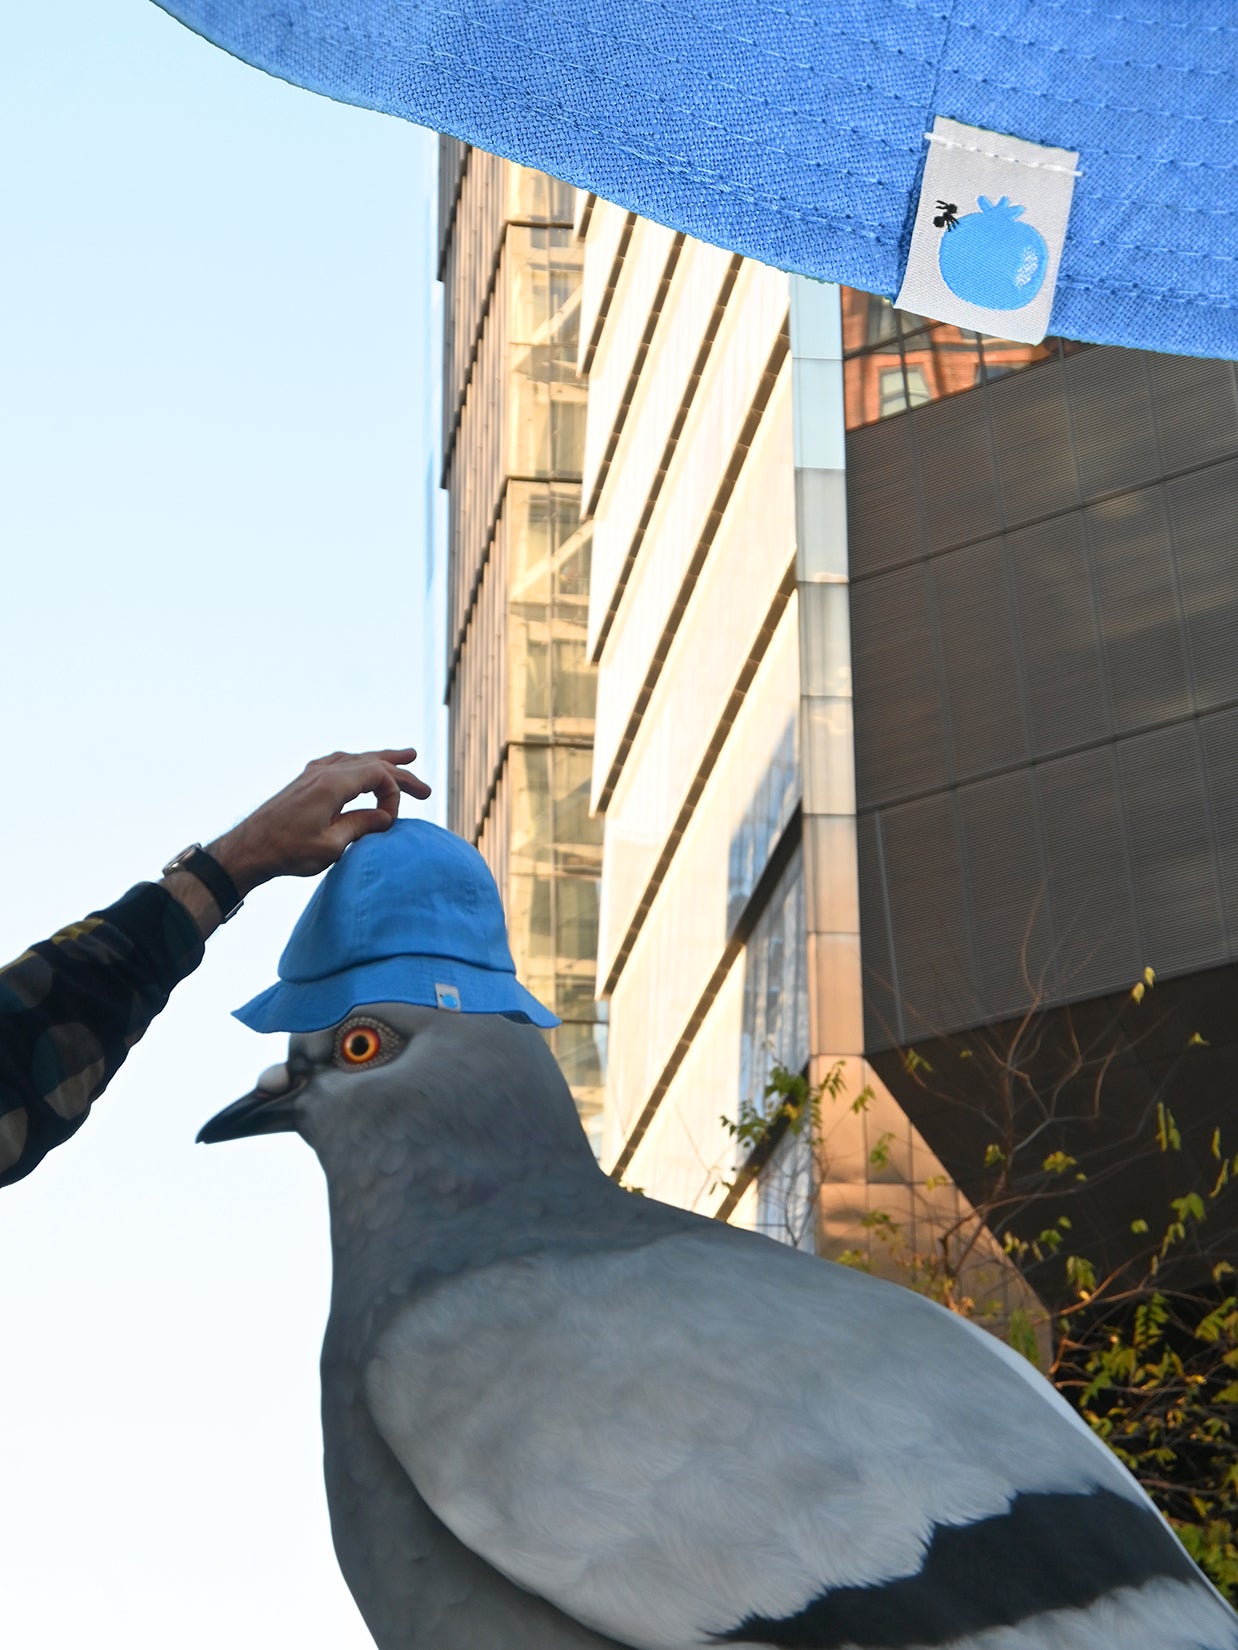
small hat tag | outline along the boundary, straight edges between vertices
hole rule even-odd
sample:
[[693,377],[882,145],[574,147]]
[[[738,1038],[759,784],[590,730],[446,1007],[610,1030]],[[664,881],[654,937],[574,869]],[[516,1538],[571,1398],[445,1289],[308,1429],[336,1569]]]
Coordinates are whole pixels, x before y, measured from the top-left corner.
[[461,1003],[458,988],[447,984],[436,982],[434,987],[437,1007],[442,1009],[461,1012]]
[[1047,333],[1076,178],[1079,155],[937,117],[931,133],[924,134],[929,146],[908,258],[895,308],[996,337],[1032,344],[1040,342]]

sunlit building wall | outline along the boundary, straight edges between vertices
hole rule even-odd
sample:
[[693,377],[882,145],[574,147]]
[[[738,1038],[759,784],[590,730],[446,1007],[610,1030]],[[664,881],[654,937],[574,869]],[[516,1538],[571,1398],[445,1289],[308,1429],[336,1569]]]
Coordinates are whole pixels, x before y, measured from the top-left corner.
[[[760,915],[767,918],[756,946],[785,955],[773,931],[775,906],[793,927],[799,919],[797,676],[786,278],[602,204],[584,201],[580,217],[587,252],[580,361],[590,380],[583,498],[595,532],[589,643],[599,666],[599,718],[592,795],[606,825],[598,980],[610,1006],[611,1034],[604,1161],[631,1183],[689,1206],[714,1210],[725,1198],[735,1156],[719,1115],[735,1116],[745,1009],[745,941]],[[793,1060],[807,1057],[803,945],[784,951],[793,974],[757,999],[754,981],[747,986],[750,1037],[770,1000],[784,1003]],[[747,1079],[759,1094],[758,1056]]]
[[583,250],[573,231],[574,192],[555,180],[444,138],[440,147],[440,275],[444,292],[443,473],[448,499],[447,605],[448,811],[450,827],[480,847],[503,893],[513,954],[521,978],[564,1022],[549,1038],[596,1144],[600,1125],[606,1027],[595,993],[601,824],[589,811],[596,678],[586,651],[592,533],[580,516],[586,390],[576,375]]
[[[602,1161],[629,1184],[669,1200],[831,1251],[872,1245],[864,1218],[877,1207],[898,1219],[911,1246],[959,1211],[957,1193],[865,1058],[850,670],[842,326],[837,289],[795,280],[582,196],[576,216],[586,251],[579,356],[590,383],[582,505],[595,530],[589,638],[599,677],[592,804],[606,820],[597,977],[612,1023]],[[821,1078],[841,1063],[846,1090],[823,1114],[815,1164],[808,1135],[783,1137],[769,1158],[747,1153],[728,1127],[746,1110],[760,1112],[773,1065]],[[880,1138],[891,1143],[882,1163],[870,1159]],[[850,1106],[868,1088],[868,1108]]]

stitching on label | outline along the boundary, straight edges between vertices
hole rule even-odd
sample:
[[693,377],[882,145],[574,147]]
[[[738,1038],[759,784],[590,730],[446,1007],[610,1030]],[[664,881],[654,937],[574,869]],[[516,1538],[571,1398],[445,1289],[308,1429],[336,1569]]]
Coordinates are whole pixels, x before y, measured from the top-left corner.
[[987,150],[975,145],[964,144],[937,134],[927,132],[923,134],[926,141],[939,144],[946,148],[979,154],[985,158],[1005,161],[1022,167],[1069,175],[1077,178],[1084,175],[1081,170],[1040,161],[1022,159],[1010,154]]

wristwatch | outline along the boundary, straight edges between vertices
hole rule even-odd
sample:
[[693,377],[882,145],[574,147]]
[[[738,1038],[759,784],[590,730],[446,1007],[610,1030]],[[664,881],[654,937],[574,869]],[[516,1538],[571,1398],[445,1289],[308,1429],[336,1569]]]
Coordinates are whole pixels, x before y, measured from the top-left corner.
[[206,888],[218,905],[222,922],[226,923],[242,907],[243,899],[232,879],[216,859],[205,850],[199,842],[185,848],[164,866],[162,873],[165,877],[180,870],[196,877]]

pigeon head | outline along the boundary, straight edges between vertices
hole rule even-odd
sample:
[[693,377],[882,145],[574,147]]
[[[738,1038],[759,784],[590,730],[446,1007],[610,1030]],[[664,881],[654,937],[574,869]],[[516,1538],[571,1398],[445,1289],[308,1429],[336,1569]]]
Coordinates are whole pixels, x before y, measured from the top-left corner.
[[515,1162],[548,1150],[589,1153],[566,1085],[538,1028],[557,1026],[558,1020],[519,983],[511,957],[498,889],[480,854],[454,834],[421,820],[401,820],[351,846],[315,890],[279,961],[279,982],[235,1012],[254,1030],[291,1032],[287,1061],[264,1072],[253,1091],[206,1123],[198,1138],[207,1143],[263,1133],[297,1131],[315,1148],[329,1176],[378,1172],[389,1180],[427,1179],[463,1184],[485,1160]]
[[449,1162],[462,1189],[470,1167],[481,1174],[539,1157],[558,1159],[582,1154],[593,1162],[567,1085],[539,1030],[498,1014],[474,1015],[400,1002],[380,1002],[353,1007],[335,1026],[291,1035],[287,1060],[264,1071],[252,1091],[213,1117],[198,1133],[199,1142],[214,1143],[276,1132],[298,1132],[316,1152],[330,1177],[377,1166],[383,1175],[408,1183],[436,1175]]

